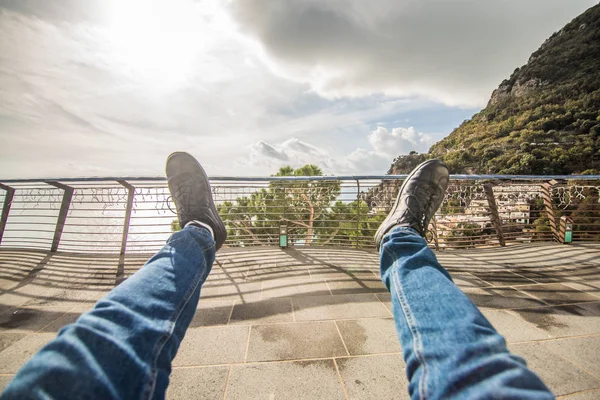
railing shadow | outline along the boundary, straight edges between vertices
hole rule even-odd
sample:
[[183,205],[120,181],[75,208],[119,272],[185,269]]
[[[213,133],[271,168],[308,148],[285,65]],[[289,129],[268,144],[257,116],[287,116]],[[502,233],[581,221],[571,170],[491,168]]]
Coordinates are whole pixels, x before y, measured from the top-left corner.
[[[519,310],[541,314],[571,312],[580,315],[600,315],[589,304],[600,303],[600,264],[597,260],[600,249],[598,245],[568,246],[549,244],[517,245],[505,248],[466,250],[438,254],[441,262],[476,305],[490,309]],[[203,308],[211,302],[212,313],[230,314],[233,307],[247,303],[267,305],[271,301],[321,295],[321,304],[327,304],[327,298],[346,295],[343,302],[379,301],[387,291],[379,279],[378,254],[371,250],[309,247],[281,249],[273,246],[250,249],[229,249],[219,253],[211,274],[202,289],[201,302]],[[151,255],[85,254],[14,249],[0,249],[0,331],[22,329],[36,331],[44,329],[43,322],[60,320],[71,323],[85,308],[91,308],[98,299],[141,267]],[[281,312],[277,307],[264,307],[263,317],[274,316]]]

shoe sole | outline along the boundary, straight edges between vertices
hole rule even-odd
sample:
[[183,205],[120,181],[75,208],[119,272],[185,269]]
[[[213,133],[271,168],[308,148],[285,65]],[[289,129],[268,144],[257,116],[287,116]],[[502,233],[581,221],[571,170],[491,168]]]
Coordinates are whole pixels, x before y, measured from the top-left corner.
[[[411,173],[407,177],[404,181],[399,191],[395,202],[393,207],[390,212],[386,218],[382,223],[378,229],[375,235],[376,247],[378,251],[379,251],[383,237],[386,232],[381,232],[383,228],[387,226],[388,221],[391,220],[391,216],[395,213],[393,211],[397,208],[399,200],[404,189],[407,183],[414,175],[418,171],[427,165],[440,162],[438,159],[432,159],[424,162],[415,167]],[[381,236],[378,241],[379,234],[381,234]]]

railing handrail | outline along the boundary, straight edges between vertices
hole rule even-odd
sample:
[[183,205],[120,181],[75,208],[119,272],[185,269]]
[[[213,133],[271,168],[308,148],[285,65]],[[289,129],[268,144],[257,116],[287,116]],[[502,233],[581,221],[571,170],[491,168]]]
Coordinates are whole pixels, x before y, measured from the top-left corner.
[[[341,181],[346,180],[392,180],[405,179],[407,174],[399,175],[343,175],[321,176],[242,176],[212,176],[208,178],[212,181],[237,181],[244,182],[267,181],[328,181],[337,180]],[[461,174],[453,174],[449,176],[451,180],[515,180],[526,181],[561,180],[600,180],[600,175],[506,175],[484,174],[473,175]],[[55,178],[5,179],[0,179],[0,183],[8,184],[23,183],[75,182],[97,182],[120,181],[149,181],[162,182],[166,181],[166,177],[134,177],[120,176],[118,177],[91,177],[69,178]]]
[[[104,177],[0,179],[0,245],[4,247],[13,245],[77,251],[85,250],[118,252],[156,250],[175,227],[176,215],[165,177],[111,176]],[[335,176],[259,176],[250,177],[212,176],[213,196],[226,220],[231,233],[228,245],[237,246],[270,245],[276,242],[281,220],[290,226],[289,234],[294,245],[345,245],[355,247],[372,247],[372,237],[395,200],[399,184],[408,175],[339,175]],[[508,242],[549,240],[566,241],[567,224],[577,241],[600,241],[600,175],[504,175],[496,174],[474,175],[454,174],[441,210],[431,226],[435,249],[475,246],[504,245]],[[311,196],[303,196],[302,190],[308,191]]]

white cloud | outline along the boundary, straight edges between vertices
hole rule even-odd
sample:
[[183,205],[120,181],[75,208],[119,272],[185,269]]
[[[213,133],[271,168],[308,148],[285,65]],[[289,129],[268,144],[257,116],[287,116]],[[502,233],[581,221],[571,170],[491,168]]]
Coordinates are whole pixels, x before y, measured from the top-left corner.
[[431,136],[417,131],[412,127],[407,128],[397,127],[390,130],[380,125],[367,136],[371,149],[358,148],[347,154],[334,156],[326,150],[295,138],[291,138],[279,144],[271,144],[261,141],[250,146],[250,156],[240,158],[237,163],[245,168],[261,166],[269,168],[272,174],[279,168],[286,165],[297,167],[307,164],[315,164],[321,167],[326,174],[354,174],[361,175],[372,174],[381,175],[385,173],[396,156],[414,151],[425,152],[433,142]]
[[433,143],[433,139],[430,135],[416,131],[414,127],[403,128],[401,127],[393,128],[390,132],[385,127],[379,126],[375,130],[370,133],[368,137],[369,142],[375,151],[381,154],[385,154],[393,158],[400,154],[406,154],[411,151],[426,152]]
[[262,159],[274,159],[286,162],[290,159],[286,152],[282,149],[278,149],[263,141],[260,141],[252,146],[251,151],[252,156],[255,157],[255,161],[258,161]]
[[251,1],[235,0],[232,6],[232,13],[243,31],[255,37],[262,47],[273,70],[285,77],[308,83],[320,94],[332,98],[343,96],[357,97],[378,93],[394,96],[422,96],[448,105],[481,106],[488,100],[492,90],[517,67],[525,63],[530,54],[549,36],[587,8],[596,4],[596,0],[502,0],[380,0],[376,1],[352,0],[290,0],[282,1],[260,0]]

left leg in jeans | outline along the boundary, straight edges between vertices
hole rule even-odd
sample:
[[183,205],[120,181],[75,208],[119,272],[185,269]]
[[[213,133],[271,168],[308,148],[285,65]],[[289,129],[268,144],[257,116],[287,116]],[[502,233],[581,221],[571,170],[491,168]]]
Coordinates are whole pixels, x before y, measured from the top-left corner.
[[163,398],[168,384],[172,361],[196,310],[201,287],[210,272],[215,256],[215,242],[207,229],[191,225],[172,235],[165,246],[136,273],[113,290],[73,324],[67,326],[60,331],[57,338],[52,341],[24,365],[3,393],[2,398],[71,398],[104,399]]
[[163,398],[167,387],[173,359],[196,310],[201,287],[210,272],[215,256],[215,242],[207,229],[191,225],[172,235],[165,246],[138,271],[98,302],[92,310],[84,314],[73,324],[67,326],[60,331],[57,338],[52,341],[24,365],[3,393],[2,398],[71,398],[104,399]]

